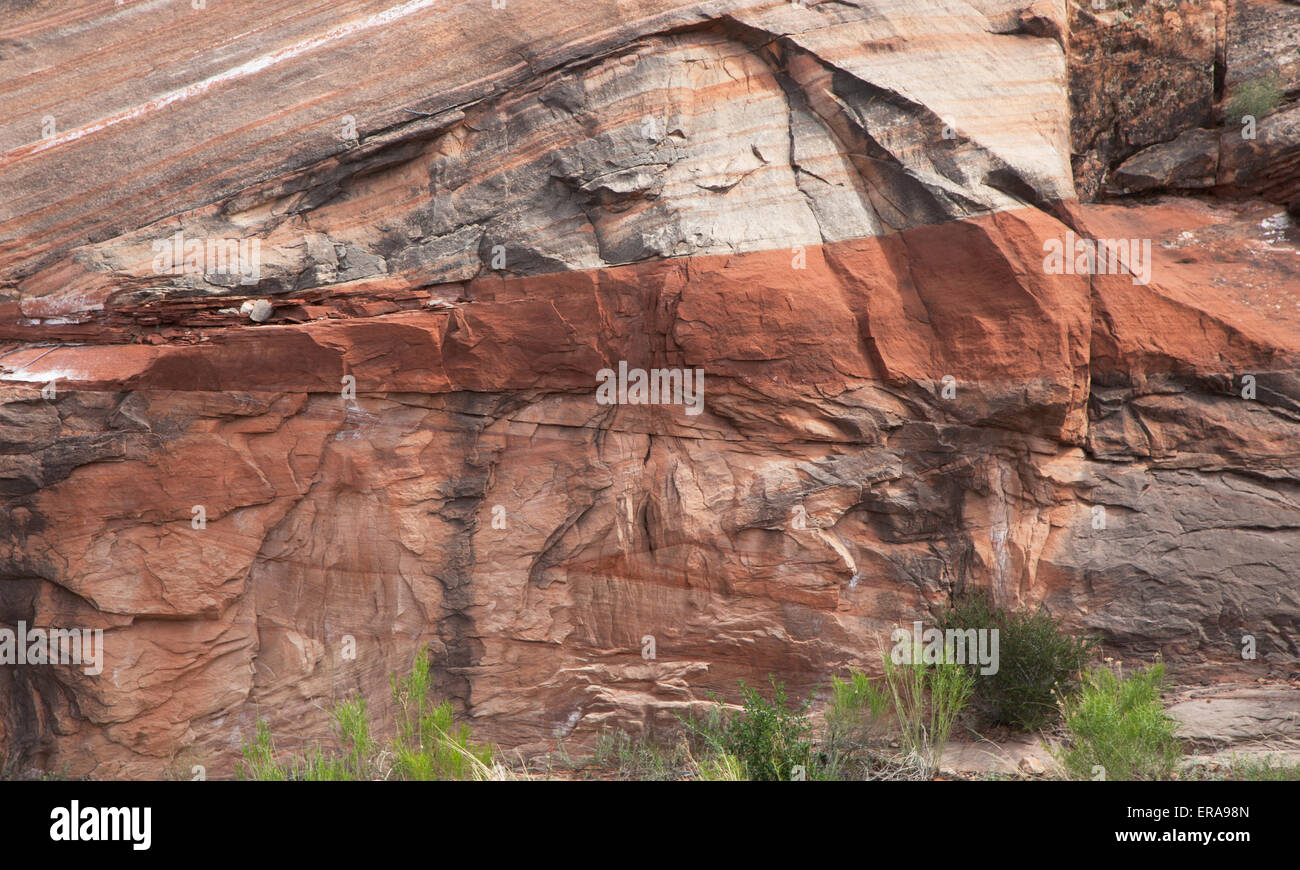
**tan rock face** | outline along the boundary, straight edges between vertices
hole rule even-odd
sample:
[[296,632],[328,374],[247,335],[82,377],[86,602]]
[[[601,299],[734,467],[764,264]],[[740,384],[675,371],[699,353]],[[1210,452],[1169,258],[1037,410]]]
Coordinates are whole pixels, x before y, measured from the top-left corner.
[[[1185,679],[1284,675],[1296,665],[1299,440],[1300,264],[1293,242],[1260,234],[1274,210],[1166,201],[1137,208],[1073,203],[1062,11],[1048,5],[885,3],[864,7],[645,2],[589,9],[580,28],[550,4],[509,1],[507,10],[445,12],[364,2],[290,18],[217,50],[237,22],[215,6],[208,18],[91,12],[45,74],[31,55],[58,31],[43,9],[27,13],[9,69],[34,73],[1,99],[18,115],[58,101],[56,135],[0,142],[0,271],[7,300],[0,311],[0,622],[103,629],[103,668],[0,666],[0,744],[22,762],[100,776],[148,776],[196,762],[227,775],[261,716],[289,747],[327,734],[327,703],[357,690],[385,717],[389,674],[429,647],[440,686],[484,737],[527,752],[617,727],[668,727],[675,713],[773,673],[801,693],[850,665],[873,668],[893,626],[925,617],[961,588],[988,587],[1005,604],[1040,603],[1129,657],[1161,652]],[[1151,239],[1150,281],[1045,268],[1045,243],[1066,236]],[[628,367],[703,373],[699,406],[601,403],[600,371]],[[158,59],[132,49],[148,32],[204,48]],[[1260,658],[1241,659],[1241,634],[1255,636]]]

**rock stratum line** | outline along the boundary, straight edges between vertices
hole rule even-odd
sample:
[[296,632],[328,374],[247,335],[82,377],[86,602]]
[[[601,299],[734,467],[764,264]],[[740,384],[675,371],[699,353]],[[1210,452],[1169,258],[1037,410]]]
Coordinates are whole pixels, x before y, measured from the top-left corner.
[[[1300,27],[1283,4],[1174,2],[1145,37],[1166,49],[1147,65],[1119,62],[1158,7],[1137,3],[1129,20],[1055,2],[533,2],[268,2],[253,20],[231,4],[154,3],[27,3],[0,30],[0,190],[0,622],[103,629],[105,668],[0,668],[0,746],[30,765],[98,777],[152,777],[189,762],[229,775],[259,716],[290,746],[328,734],[328,702],[359,690],[379,717],[392,716],[386,676],[430,648],[439,689],[487,738],[527,755],[613,727],[655,729],[737,683],[777,673],[798,693],[851,666],[873,668],[889,631],[976,587],[1008,605],[1044,605],[1073,629],[1098,633],[1115,657],[1164,656],[1185,683],[1265,684],[1268,722],[1295,700],[1300,551],[1300,249],[1282,209],[1297,177],[1284,101],[1266,156],[1217,163],[1206,184],[1188,185],[1187,161],[1147,152],[1214,129],[1220,83],[1281,56],[1245,27]],[[704,410],[597,402],[597,372],[619,365],[704,371]],[[1149,240],[1149,278],[1045,269],[1045,246],[1065,238]],[[157,268],[172,240],[258,242],[255,270]],[[1153,79],[1209,80],[1173,113]],[[1133,184],[1140,168],[1146,199],[1091,200]],[[1240,658],[1241,634],[1257,638],[1259,659]],[[643,636],[656,637],[657,659],[641,658]],[[364,652],[340,657],[345,635]]]

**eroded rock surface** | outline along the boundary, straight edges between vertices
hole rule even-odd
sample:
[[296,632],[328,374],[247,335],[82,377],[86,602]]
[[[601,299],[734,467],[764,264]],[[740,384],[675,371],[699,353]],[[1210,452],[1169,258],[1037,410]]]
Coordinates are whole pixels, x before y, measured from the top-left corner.
[[[327,703],[358,690],[386,717],[389,673],[430,647],[440,686],[483,736],[528,753],[618,727],[670,726],[675,713],[776,673],[798,694],[849,666],[873,667],[893,625],[924,617],[960,589],[987,587],[1005,604],[1038,604],[1130,659],[1162,654],[1182,681],[1281,679],[1296,671],[1300,535],[1300,254],[1281,208],[1166,199],[1137,206],[1079,206],[1071,160],[1071,97],[1083,72],[1067,69],[1070,28],[1063,5],[938,0],[796,5],[648,0],[582,9],[510,0],[505,9],[350,1],[290,16],[287,2],[250,33],[225,3],[194,15],[174,7],[25,9],[4,35],[5,114],[30,120],[0,133],[0,621],[104,629],[103,674],[72,667],[0,667],[0,743],[24,763],[98,776],[149,776],[194,762],[226,775],[261,716],[288,747],[328,733]],[[618,365],[703,371],[703,408],[598,404],[597,372]],[[1068,234],[1153,241],[1148,275],[1051,273],[1043,244]],[[1188,17],[1186,41],[1214,61],[1213,4]],[[236,242],[222,250],[244,269],[204,257],[187,270],[185,240]],[[1255,638],[1257,658],[1241,658],[1241,635]]]
[[1300,196],[1300,18],[1300,5],[1281,0],[1162,0],[1113,3],[1107,0],[1102,10],[1071,4],[1071,143],[1077,188],[1081,199],[1161,192],[1197,192],[1211,189],[1226,197],[1260,197],[1285,206]]

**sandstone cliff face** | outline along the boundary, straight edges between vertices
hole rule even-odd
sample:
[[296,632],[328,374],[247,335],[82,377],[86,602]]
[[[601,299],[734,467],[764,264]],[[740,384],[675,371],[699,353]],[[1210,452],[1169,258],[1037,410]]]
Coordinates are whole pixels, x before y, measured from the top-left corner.
[[1113,169],[1141,149],[1173,140],[1187,128],[1208,127],[1214,122],[1214,105],[1223,88],[1228,36],[1228,4],[1222,0],[1089,0],[1068,3],[1070,23],[1070,65],[1071,145],[1079,196],[1090,199],[1097,194]]
[[[1300,201],[1300,100],[1300,5],[1286,0],[1160,0],[1096,1],[1103,9],[1071,5],[1070,79],[1072,160],[1081,198],[1159,191],[1212,191],[1233,197],[1256,196],[1284,205]],[[1250,90],[1270,92],[1269,99],[1237,101]]]
[[[1082,104],[1076,14],[1061,5],[930,0],[808,4],[717,2],[434,4],[384,2],[272,5],[253,29],[236,11],[137,4],[111,10],[36,3],[17,15],[0,45],[5,116],[26,119],[0,131],[0,622],[104,629],[103,674],[72,667],[0,667],[0,743],[23,763],[101,776],[150,776],[192,762],[226,775],[260,715],[290,744],[326,734],[328,701],[359,690],[384,714],[390,673],[430,646],[441,686],[484,736],[527,753],[613,725],[655,728],[691,705],[773,672],[802,692],[849,665],[873,667],[892,626],[923,617],[957,590],[984,586],[1009,605],[1043,603],[1074,627],[1100,632],[1118,656],[1163,654],[1184,681],[1282,679],[1296,672],[1300,533],[1300,260],[1289,225],[1265,204],[1166,200],[1134,206],[1078,204],[1079,127],[1119,110]],[[618,365],[703,371],[703,409],[598,403],[597,372]],[[1151,239],[1150,280],[1045,270],[1044,242],[1066,236]],[[157,267],[185,239],[258,241],[256,269]],[[1209,36],[1222,6],[1196,6],[1175,46],[1191,83],[1221,44]],[[1210,113],[1216,94],[1188,88],[1183,96]],[[270,317],[249,320],[242,302],[268,300]],[[1259,658],[1242,660],[1241,635],[1257,638]],[[1164,139],[1154,133],[1121,137],[1128,147]],[[1109,171],[1119,151],[1092,144]]]

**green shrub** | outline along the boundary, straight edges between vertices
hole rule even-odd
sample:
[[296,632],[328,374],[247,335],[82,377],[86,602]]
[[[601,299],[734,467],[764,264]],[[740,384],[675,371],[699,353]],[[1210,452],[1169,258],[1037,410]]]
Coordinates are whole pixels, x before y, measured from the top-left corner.
[[1077,639],[1063,632],[1058,623],[1042,608],[1032,612],[1006,610],[994,607],[985,594],[975,594],[961,599],[939,617],[939,625],[943,630],[998,629],[999,668],[995,673],[982,675],[977,664],[966,665],[975,680],[975,695],[990,721],[1024,731],[1035,731],[1053,722],[1059,714],[1059,701],[1077,689],[1079,674],[1093,654],[1097,640],[1090,638]]
[[241,766],[243,778],[261,781],[281,781],[288,778],[286,771],[275,761],[275,751],[269,727],[265,721],[259,718],[256,727],[256,735],[254,739],[243,744],[241,751],[243,761]]
[[895,664],[889,654],[884,655],[885,682],[889,690],[900,731],[904,765],[915,768],[919,778],[930,779],[937,773],[943,752],[956,719],[968,701],[972,691],[973,679],[966,666],[950,663],[927,665],[922,661],[922,647],[918,644],[913,647],[910,663]]
[[1077,697],[1063,702],[1064,723],[1068,734],[1068,744],[1056,751],[1057,759],[1073,779],[1139,780],[1159,780],[1171,778],[1183,753],[1175,732],[1178,724],[1165,712],[1161,699],[1165,670],[1163,664],[1157,663],[1121,679],[1109,668],[1096,668],[1085,675]]
[[1239,124],[1246,115],[1254,116],[1258,120],[1276,108],[1281,102],[1284,95],[1283,89],[1275,79],[1258,78],[1243,82],[1236,86],[1228,103],[1225,113],[1230,124]]
[[338,747],[334,752],[315,747],[303,754],[279,761],[268,725],[259,719],[256,737],[242,748],[241,776],[255,780],[340,781],[400,779],[407,780],[451,780],[501,778],[508,775],[504,768],[493,763],[494,749],[489,745],[474,745],[467,725],[455,726],[452,706],[446,702],[434,707],[429,698],[430,681],[428,656],[423,650],[414,660],[411,673],[406,678],[391,677],[392,694],[397,708],[397,735],[385,745],[374,739],[364,699],[358,697],[337,703],[331,711]]
[[398,740],[392,745],[393,773],[398,779],[419,780],[456,780],[485,778],[485,772],[493,767],[494,747],[472,744],[470,728],[465,724],[455,725],[452,705],[448,701],[433,707],[429,699],[430,685],[427,654],[422,650],[416,658],[409,676],[399,680],[394,673],[390,678],[392,693],[399,711],[397,718]]
[[847,679],[831,676],[831,697],[825,708],[825,728],[818,750],[819,760],[824,768],[825,778],[837,780],[867,780],[894,777],[885,739],[892,729],[891,705],[892,701],[889,691],[882,680],[872,680],[860,671],[850,671]]
[[324,760],[329,776],[315,778],[354,780],[367,780],[373,778],[376,772],[375,757],[378,751],[378,745],[371,735],[370,723],[364,698],[357,697],[338,703],[333,709],[333,719],[344,751],[341,758]]
[[848,679],[843,680],[836,676],[831,677],[832,696],[826,711],[827,724],[834,728],[874,727],[882,721],[890,709],[891,699],[888,689],[878,681],[872,680],[861,671],[850,671]]
[[788,709],[784,686],[770,676],[774,699],[769,702],[756,690],[740,682],[743,704],[742,710],[727,715],[717,703],[704,722],[688,720],[687,724],[706,756],[729,756],[739,763],[745,779],[764,781],[787,781],[797,776],[796,768],[801,768],[806,778],[816,778],[820,771],[814,768],[814,754],[810,738],[811,726],[807,718],[811,698],[795,710]]

